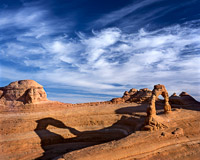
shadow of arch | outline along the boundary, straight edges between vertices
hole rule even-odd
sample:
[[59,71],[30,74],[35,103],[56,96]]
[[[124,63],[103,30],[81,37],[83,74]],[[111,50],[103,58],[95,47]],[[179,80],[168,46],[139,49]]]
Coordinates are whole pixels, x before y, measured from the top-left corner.
[[[144,117],[142,118],[146,117],[146,113],[148,105],[148,103],[143,103],[143,104],[135,106],[130,106],[121,108],[116,110],[115,113],[118,114],[122,114],[133,115],[138,116],[136,115],[140,116],[140,118]],[[156,102],[156,111],[159,113],[157,114],[163,113],[164,102],[160,101],[156,101],[155,104]],[[143,114],[140,113],[145,113]]]
[[146,112],[147,106],[147,104],[145,103],[140,105],[135,106],[131,106],[125,107],[115,110],[115,113],[118,114],[123,114],[134,115],[135,113]]
[[[118,140],[129,135],[137,130],[138,130],[138,118],[137,118],[122,116],[120,120],[119,120],[111,126],[99,130],[85,131],[78,131],[77,129],[67,126],[62,122],[51,117],[42,119],[35,121],[37,122],[37,126],[35,130],[34,130],[41,140],[41,147],[44,151],[43,156],[40,157],[35,160],[41,160],[52,159],[65,153],[87,147],[107,142],[114,140]],[[50,124],[51,125],[57,128],[62,128],[68,130],[73,134],[76,136],[72,138],[65,138],[62,136],[47,129],[47,128]]]

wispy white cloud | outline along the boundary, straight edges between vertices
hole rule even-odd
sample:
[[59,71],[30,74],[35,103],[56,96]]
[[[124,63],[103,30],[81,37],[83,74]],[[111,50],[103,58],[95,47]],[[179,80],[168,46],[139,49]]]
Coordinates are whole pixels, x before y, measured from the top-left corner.
[[[91,24],[89,25],[96,26],[105,26],[114,22],[121,19],[126,16],[137,10],[146,6],[154,3],[159,1],[161,0],[140,0],[142,1],[137,1],[131,4],[130,5],[118,10],[112,12],[103,16]],[[141,16],[140,18],[142,18]]]
[[[14,10],[4,10],[0,11],[0,30],[1,30],[7,29],[7,33],[9,28],[10,32],[10,37],[17,38],[17,40],[26,42],[27,38],[30,42],[30,40],[42,38],[42,37],[47,36],[53,35],[59,33],[64,33],[69,31],[74,24],[73,20],[72,22],[70,16],[68,16],[68,18],[63,19],[59,19],[53,16],[48,10],[37,5],[34,5],[34,2],[31,7],[31,5],[27,5],[18,9]],[[65,24],[64,20],[68,22]]]
[[[187,10],[185,13],[185,15],[190,7],[198,5],[198,1],[196,0],[186,1],[182,1],[182,3],[174,2],[173,1],[166,3],[166,1],[162,0],[140,0],[136,1],[132,1],[134,2],[130,4],[129,5],[114,11],[112,11],[101,16],[100,17],[100,18],[89,24],[88,28],[98,28],[112,26],[117,26],[122,29],[122,30],[127,32],[140,29],[142,27],[144,27],[152,30],[153,29],[159,27],[164,27],[162,23],[166,25],[171,24],[167,17],[172,17],[174,16],[169,13],[173,13],[178,12],[185,9]],[[186,19],[186,16],[179,19]],[[175,15],[174,20],[176,19]]]
[[[132,88],[148,87],[152,89],[154,84],[160,83],[165,84],[170,93],[185,90],[199,98],[200,78],[200,58],[199,54],[200,48],[200,28],[186,24],[182,26],[176,25],[153,31],[146,31],[142,28],[137,32],[128,34],[117,28],[105,28],[101,30],[95,31],[90,35],[81,32],[77,33],[77,37],[73,38],[67,35],[63,28],[64,24],[56,29],[55,24],[61,22],[56,19],[47,19],[48,11],[38,8],[26,9],[18,11],[16,15],[12,17],[10,11],[7,15],[4,13],[0,13],[0,31],[4,31],[8,27],[14,27],[22,30],[14,34],[14,38],[9,41],[7,35],[1,35],[0,53],[2,58],[1,68],[0,73],[2,78],[8,79],[11,81],[21,79],[33,79],[45,86],[54,86],[54,88],[73,89],[89,93],[94,94],[121,96],[124,90]],[[103,97],[93,96],[82,98],[83,101],[87,101],[106,100],[108,96]],[[119,12],[125,15],[132,11],[130,7]],[[70,97],[74,97],[73,102],[80,100],[80,96],[75,97],[68,95]],[[16,66],[6,65],[8,61],[14,63]],[[55,93],[50,93],[49,97],[53,97]],[[22,19],[28,19],[24,23]],[[113,18],[114,16],[119,13],[113,13]],[[66,102],[71,100],[66,98]],[[148,4],[148,1],[142,1]]]

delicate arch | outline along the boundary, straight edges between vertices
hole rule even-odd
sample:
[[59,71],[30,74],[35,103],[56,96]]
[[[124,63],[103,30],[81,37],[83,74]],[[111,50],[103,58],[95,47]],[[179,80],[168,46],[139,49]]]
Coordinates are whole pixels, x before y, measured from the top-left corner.
[[159,95],[162,95],[165,101],[165,104],[164,109],[165,113],[169,112],[171,111],[171,107],[169,103],[169,98],[168,93],[164,85],[158,84],[159,85],[155,85],[153,90],[152,92],[152,96],[151,96],[149,105],[147,109],[147,115],[148,117],[152,117],[156,115],[156,108],[155,103],[158,98]]

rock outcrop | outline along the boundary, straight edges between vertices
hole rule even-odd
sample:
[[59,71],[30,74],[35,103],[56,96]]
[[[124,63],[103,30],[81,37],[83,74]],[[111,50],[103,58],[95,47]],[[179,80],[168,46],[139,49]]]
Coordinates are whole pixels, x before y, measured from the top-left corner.
[[17,81],[13,82],[6,86],[0,88],[0,101],[4,103],[6,101],[17,101],[22,102],[25,104],[30,103],[34,103],[42,101],[48,101],[46,93],[43,88],[44,87],[33,80],[19,80],[21,81]]
[[159,84],[154,86],[154,91],[153,89],[151,99],[149,105],[147,109],[147,116],[152,116],[156,115],[156,108],[155,103],[158,98],[159,95],[162,95],[165,101],[164,111],[167,112],[171,111],[171,107],[169,103],[169,98],[168,93],[164,85]]
[[199,103],[199,102],[195,100],[192,96],[185,92],[182,92],[178,97],[175,92],[171,97],[170,95],[169,100],[171,104],[183,105],[194,104]]
[[125,101],[125,99],[123,98],[114,98],[110,101],[113,103],[119,104],[120,103],[124,103]]
[[116,103],[120,103],[127,102],[125,103],[137,102],[141,102],[139,103],[146,101],[148,101],[150,98],[152,94],[152,91],[147,88],[142,89],[138,90],[133,88],[128,91],[125,91],[122,97],[120,98],[113,98],[111,101],[111,102]]
[[162,123],[161,125],[158,121],[157,123],[155,116],[156,118],[156,105],[155,103],[158,98],[159,95],[162,95],[163,96],[165,101],[164,110],[165,113],[169,113],[171,111],[171,107],[169,103],[169,98],[168,93],[164,85],[158,84],[159,85],[155,85],[153,91],[152,90],[152,95],[150,99],[149,105],[147,109],[147,113],[146,126],[147,124],[146,128],[152,127],[153,128],[162,128]]

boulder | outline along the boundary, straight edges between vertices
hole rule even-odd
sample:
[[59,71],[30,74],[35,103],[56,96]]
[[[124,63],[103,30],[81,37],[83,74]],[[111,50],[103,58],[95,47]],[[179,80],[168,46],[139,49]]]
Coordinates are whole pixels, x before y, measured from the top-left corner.
[[44,87],[36,82],[37,81],[31,80],[19,80],[21,81],[16,81],[11,83],[8,85],[4,87],[1,87],[0,92],[0,99],[4,101],[19,101],[25,103],[23,104],[30,103],[36,103],[42,101],[48,101],[46,93],[43,88]]
[[184,135],[184,131],[183,128],[177,128],[171,133],[177,136],[179,136]]

